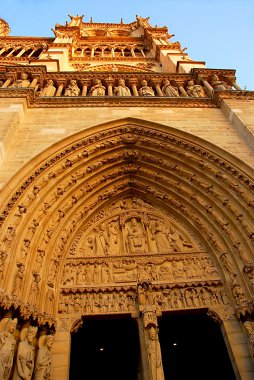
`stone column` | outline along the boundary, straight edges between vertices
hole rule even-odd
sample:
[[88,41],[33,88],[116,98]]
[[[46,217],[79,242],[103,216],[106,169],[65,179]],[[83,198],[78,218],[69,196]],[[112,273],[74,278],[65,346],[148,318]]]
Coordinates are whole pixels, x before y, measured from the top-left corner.
[[234,313],[234,309],[230,307],[226,306],[227,307],[215,308],[211,308],[208,313],[209,317],[210,316],[220,325],[224,340],[227,347],[228,352],[235,374],[237,380],[250,380],[254,379],[254,364],[250,356],[248,345],[248,340],[245,334],[241,323],[238,319]]
[[237,379],[245,380],[249,380],[254,379],[254,364],[250,356],[248,346],[248,342],[238,319],[236,317],[234,318],[223,321],[221,328],[224,339],[228,349],[228,351]]
[[110,77],[105,80],[105,81],[108,87],[108,96],[113,96],[113,82],[114,82],[113,78]]
[[7,79],[2,86],[2,88],[7,88],[11,82],[11,79]]
[[6,58],[12,55],[15,51],[15,49],[12,49],[11,52],[6,55]]
[[34,54],[36,50],[34,48],[33,51],[28,55],[28,59],[29,58]]
[[235,82],[232,82],[232,86],[237,90],[239,91],[243,91],[241,87]]
[[156,312],[156,307],[153,305],[142,305],[140,302],[139,307],[142,317],[138,320],[140,343],[141,351],[142,367],[142,371],[144,380],[164,380],[164,374],[162,362],[160,343],[158,337],[158,326]]
[[76,332],[82,325],[83,322],[81,316],[77,315],[74,317],[69,317],[67,316],[58,318],[58,324],[57,322],[58,330],[56,331],[54,344],[52,348],[52,352],[51,356],[52,360],[52,380],[69,380],[70,361],[71,347],[71,334]]
[[81,81],[82,87],[82,96],[86,96],[87,95],[88,85],[90,81],[91,80],[83,80]]
[[212,95],[213,91],[213,87],[205,80],[203,78],[202,82],[207,90],[208,94],[208,95]]
[[159,82],[155,81],[153,81],[157,94],[162,97],[164,96],[161,90]]
[[140,350],[141,362],[142,380],[153,380],[151,376],[149,365],[149,356],[147,348],[146,340],[143,322],[141,318],[137,318],[138,328],[139,334]]
[[62,95],[62,91],[64,87],[65,81],[59,81],[57,82],[58,86],[57,91],[55,96],[57,96],[57,97]]
[[32,82],[30,83],[29,87],[34,88],[35,88],[38,80],[38,78],[33,78]]
[[71,336],[70,331],[57,331],[55,335],[55,340],[52,349],[52,379],[57,380],[69,380],[70,355],[71,349]]
[[146,58],[145,54],[142,48],[141,51],[141,52],[144,58]]
[[183,86],[181,85],[180,84],[179,89],[180,93],[185,97],[188,97],[188,95]]
[[26,49],[22,49],[18,55],[16,56],[19,57],[20,57],[25,53]]
[[135,79],[130,79],[130,83],[133,93],[134,96],[139,96],[137,88],[138,81]]

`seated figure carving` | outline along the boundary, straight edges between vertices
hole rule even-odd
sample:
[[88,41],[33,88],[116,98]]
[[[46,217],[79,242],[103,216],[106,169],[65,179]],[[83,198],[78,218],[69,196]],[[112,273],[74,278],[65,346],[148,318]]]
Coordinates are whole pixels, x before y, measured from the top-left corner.
[[45,86],[41,91],[40,96],[54,96],[56,91],[56,86],[55,88],[53,80],[49,79],[48,81],[47,79],[47,82]]
[[22,88],[29,87],[30,85],[30,80],[28,78],[28,74],[27,74],[23,72],[23,73],[20,74],[20,79],[18,79],[12,83],[11,87],[15,87]]
[[188,95],[191,97],[205,97],[205,94],[202,86],[200,85],[196,85],[193,80],[189,80],[187,86],[186,90]]
[[125,84],[125,80],[121,78],[121,79],[118,80],[118,87],[117,85],[114,89],[114,94],[117,96],[131,96],[131,94],[130,90]]
[[152,88],[153,87],[149,87],[146,80],[142,80],[141,85],[142,83],[142,86],[139,91],[140,96],[155,96],[154,91]]
[[218,76],[215,73],[212,77],[212,79],[211,84],[215,91],[219,91],[228,90],[230,89],[230,86],[227,85],[226,82],[220,80]]
[[69,97],[79,96],[80,92],[80,90],[77,84],[76,80],[70,80],[70,84],[66,87],[65,91],[64,96],[71,96]]
[[165,96],[172,97],[177,97],[181,96],[179,94],[178,88],[173,86],[170,82],[169,80],[165,79],[163,82],[164,86],[162,88],[162,92]]
[[105,96],[106,88],[106,87],[102,85],[101,80],[97,79],[96,78],[94,86],[91,87],[90,92],[92,96]]

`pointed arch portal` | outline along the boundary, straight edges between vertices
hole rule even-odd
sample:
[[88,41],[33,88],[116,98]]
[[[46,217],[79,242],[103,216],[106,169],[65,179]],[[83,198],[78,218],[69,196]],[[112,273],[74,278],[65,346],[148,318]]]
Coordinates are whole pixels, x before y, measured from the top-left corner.
[[[3,310],[11,310],[26,321],[32,319],[42,328],[57,331],[58,342],[70,341],[70,331],[77,331],[86,317],[102,315],[127,315],[138,320],[141,346],[145,349],[141,360],[145,379],[151,379],[153,369],[151,352],[155,341],[149,329],[153,328],[158,333],[157,317],[166,312],[204,310],[221,325],[232,362],[236,348],[229,329],[234,325],[234,332],[243,334],[241,323],[252,319],[253,267],[253,242],[254,238],[253,209],[254,172],[250,167],[223,150],[195,136],[159,124],[128,118],[97,126],[78,133],[54,145],[33,159],[2,190],[1,219],[1,303]],[[55,353],[55,379],[68,376],[68,360],[64,366]],[[237,377],[243,372],[245,364],[237,362],[234,369]],[[67,344],[65,357],[69,357],[69,349]]]

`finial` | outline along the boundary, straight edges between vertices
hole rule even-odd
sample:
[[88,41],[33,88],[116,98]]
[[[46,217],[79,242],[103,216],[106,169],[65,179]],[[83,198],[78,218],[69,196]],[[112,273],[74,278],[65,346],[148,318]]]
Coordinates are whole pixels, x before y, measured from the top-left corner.
[[90,23],[93,23],[93,18],[91,16],[90,21]]
[[120,23],[123,24],[123,18],[121,18]]

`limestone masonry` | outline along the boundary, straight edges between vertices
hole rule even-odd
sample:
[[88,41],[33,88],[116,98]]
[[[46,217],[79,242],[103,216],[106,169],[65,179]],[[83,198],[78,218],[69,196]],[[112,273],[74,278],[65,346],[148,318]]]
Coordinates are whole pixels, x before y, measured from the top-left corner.
[[206,68],[205,63],[191,59],[178,41],[174,42],[166,27],[151,26],[148,18],[138,17],[130,24],[84,22],[83,16],[71,16],[66,25],[55,25],[54,37],[10,37],[10,29],[6,20],[0,20],[0,317],[0,379],[70,380],[71,338],[89,318],[128,316],[136,321],[140,345],[140,366],[135,380],[167,380],[158,333],[159,319],[165,315],[197,313],[207,315],[220,326],[236,379],[249,380],[254,379],[254,305],[253,301],[254,273],[254,92],[242,90],[237,84],[235,70]]

